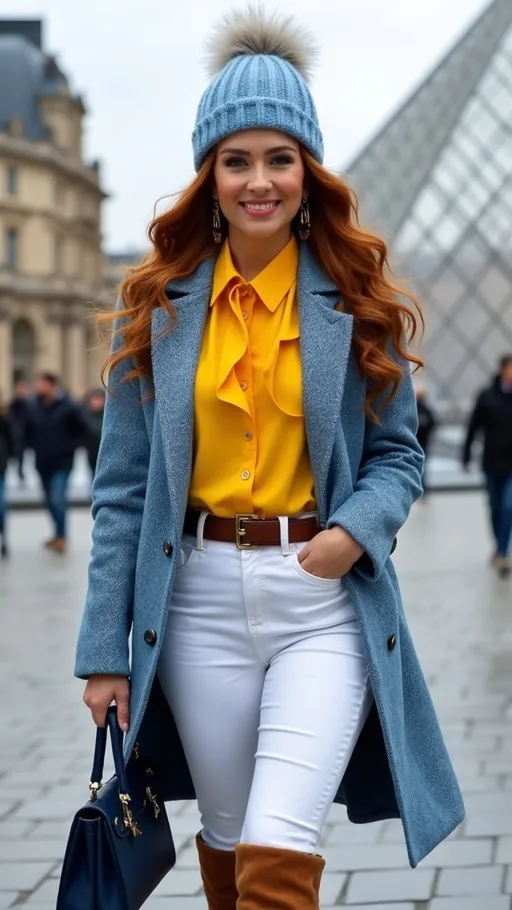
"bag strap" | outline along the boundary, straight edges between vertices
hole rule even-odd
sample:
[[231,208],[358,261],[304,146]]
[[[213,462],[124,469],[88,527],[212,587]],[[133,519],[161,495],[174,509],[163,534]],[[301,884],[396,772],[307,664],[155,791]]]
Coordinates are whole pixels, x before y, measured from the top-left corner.
[[92,801],[96,799],[98,792],[102,785],[102,781],[107,739],[107,727],[97,727],[95,746],[94,752],[93,765],[89,787]]
[[118,787],[120,794],[128,794],[127,778],[123,754],[123,733],[117,722],[117,706],[110,706],[107,711],[106,726],[97,728],[92,771],[89,787],[91,799],[95,800],[102,783],[107,740],[107,730],[109,730],[115,770],[118,782]]

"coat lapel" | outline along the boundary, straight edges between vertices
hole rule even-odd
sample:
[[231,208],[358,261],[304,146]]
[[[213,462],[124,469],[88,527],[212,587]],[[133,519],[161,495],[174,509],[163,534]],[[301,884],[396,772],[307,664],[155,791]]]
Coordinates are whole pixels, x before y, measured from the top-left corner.
[[316,493],[321,522],[325,523],[327,519],[327,479],[337,426],[340,419],[341,407],[346,374],[351,348],[353,317],[334,308],[341,298],[340,291],[325,274],[314,258],[308,246],[301,243],[298,289],[300,336],[305,421],[309,452],[316,484]]
[[203,262],[191,277],[172,283],[165,289],[177,312],[177,325],[170,331],[170,317],[164,308],[156,308],[152,315],[152,361],[155,396],[160,424],[172,513],[176,528],[181,532],[190,478],[194,424],[194,388],[196,371],[210,296],[214,264],[215,260],[211,258]]

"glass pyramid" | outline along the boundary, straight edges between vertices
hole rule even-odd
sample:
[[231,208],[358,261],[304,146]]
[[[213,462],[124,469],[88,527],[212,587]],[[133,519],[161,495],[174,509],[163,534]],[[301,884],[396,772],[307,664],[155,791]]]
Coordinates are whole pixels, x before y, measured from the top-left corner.
[[512,351],[512,0],[495,0],[436,69],[345,172],[360,198],[362,223],[380,231],[390,244],[395,272],[410,278],[414,289],[423,301],[427,326],[420,353],[425,362],[428,386],[433,398],[449,412],[465,411],[479,388],[490,380],[500,356]]

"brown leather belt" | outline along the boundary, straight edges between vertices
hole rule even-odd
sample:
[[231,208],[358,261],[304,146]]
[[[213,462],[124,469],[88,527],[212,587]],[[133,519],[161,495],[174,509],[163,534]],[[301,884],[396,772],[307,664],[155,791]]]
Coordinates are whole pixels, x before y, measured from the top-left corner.
[[[248,514],[238,514],[233,518],[222,518],[209,514],[205,521],[204,535],[206,539],[235,544],[241,550],[267,546],[279,546],[281,542],[280,524],[277,518],[271,519],[261,519],[257,516]],[[312,539],[321,529],[316,517],[303,518],[288,518],[289,543],[298,543]],[[183,530],[185,534],[196,536],[200,512],[187,508]]]

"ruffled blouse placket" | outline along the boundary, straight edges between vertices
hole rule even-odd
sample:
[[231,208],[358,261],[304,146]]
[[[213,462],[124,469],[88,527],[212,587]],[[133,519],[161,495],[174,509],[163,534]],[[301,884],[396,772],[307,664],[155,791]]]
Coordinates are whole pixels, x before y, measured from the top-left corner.
[[[230,309],[230,314],[224,329],[217,365],[216,382],[216,394],[218,399],[233,405],[252,415],[252,369],[249,334],[248,328],[256,296],[252,287],[239,281],[230,288],[228,297]],[[213,307],[212,320],[222,319],[221,307]],[[221,335],[217,325],[212,325],[212,333],[216,338]],[[247,317],[247,321],[242,314],[242,301]]]

